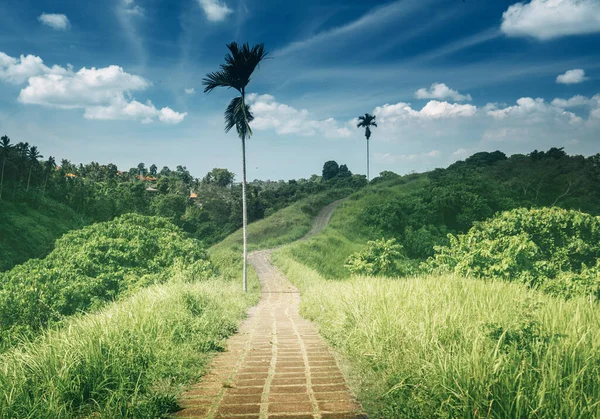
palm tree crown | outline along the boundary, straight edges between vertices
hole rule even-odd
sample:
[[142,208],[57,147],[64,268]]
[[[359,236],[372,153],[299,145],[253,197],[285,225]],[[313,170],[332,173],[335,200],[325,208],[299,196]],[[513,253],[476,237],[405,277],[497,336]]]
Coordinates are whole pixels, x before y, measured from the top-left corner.
[[370,139],[371,133],[370,126],[377,127],[376,118],[376,117],[377,116],[366,113],[364,116],[359,116],[358,118],[359,122],[357,125],[358,128],[364,127],[365,129],[365,135],[368,141]]
[[264,44],[258,44],[251,48],[247,43],[243,44],[240,48],[236,42],[226,45],[230,52],[225,55],[225,63],[220,66],[221,70],[207,74],[203,81],[205,87],[204,92],[209,93],[217,87],[235,88],[242,96],[232,99],[225,112],[225,132],[229,132],[235,125],[238,134],[241,139],[248,138],[253,134],[249,124],[254,118],[250,111],[249,107],[245,102],[245,89],[249,82],[252,74],[259,64],[268,54],[264,48]]
[[10,138],[5,135],[0,138],[0,154],[3,158],[7,157],[10,152],[14,147],[14,146],[10,144]]

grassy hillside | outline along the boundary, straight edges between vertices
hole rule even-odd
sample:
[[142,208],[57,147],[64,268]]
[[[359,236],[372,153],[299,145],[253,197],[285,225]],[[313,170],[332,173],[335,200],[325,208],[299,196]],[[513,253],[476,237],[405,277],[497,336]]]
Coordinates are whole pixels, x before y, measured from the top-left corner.
[[223,349],[226,337],[235,331],[238,323],[245,315],[246,309],[257,301],[257,283],[254,276],[250,277],[251,291],[245,295],[240,292],[238,284],[220,278],[192,283],[184,272],[173,276],[169,283],[148,288],[95,314],[78,317],[67,322],[63,328],[48,331],[37,340],[0,355],[0,409],[0,418],[78,418],[83,417],[116,418],[124,417],[147,418],[161,417],[177,407],[177,398],[184,385],[195,382],[201,377],[212,353]]
[[2,220],[0,224],[0,271],[8,270],[17,264],[22,263],[31,258],[38,258],[46,256],[53,248],[55,240],[68,231],[79,228],[86,224],[86,220],[79,217],[68,207],[50,199],[38,200],[36,206],[25,203],[15,203],[0,201],[0,212]]
[[[600,363],[600,307],[596,299],[600,283],[597,244],[600,196],[596,187],[600,169],[597,158],[569,157],[556,148],[548,152],[508,158],[501,153],[481,153],[447,168],[420,175],[398,176],[388,172],[346,200],[332,216],[330,225],[319,235],[307,241],[293,243],[274,253],[273,260],[302,291],[301,314],[316,322],[321,333],[337,351],[350,376],[351,385],[372,418],[469,418],[600,417]],[[379,277],[353,276],[345,265],[352,254],[355,267],[374,272]],[[557,298],[534,288],[553,291]],[[385,261],[385,269],[374,269]],[[430,257],[435,263],[423,264]]]
[[598,417],[600,413],[600,364],[594,360],[600,359],[600,308],[596,302],[581,297],[566,301],[545,295],[519,284],[483,281],[452,276],[434,276],[399,279],[356,277],[342,281],[327,280],[317,272],[295,261],[295,248],[287,247],[275,254],[274,261],[302,291],[301,313],[318,324],[320,332],[340,354],[351,379],[351,385],[372,418],[471,418]]
[[[130,214],[107,223],[101,223],[69,234],[62,238],[54,252],[44,261],[32,261],[11,273],[16,277],[28,265],[43,273],[33,276],[34,285],[23,284],[22,293],[44,286],[65,284],[50,276],[39,282],[44,275],[77,265],[77,272],[70,278],[81,282],[71,287],[58,286],[63,295],[47,301],[72,301],[75,289],[89,291],[85,295],[94,297],[94,289],[84,284],[104,284],[97,278],[112,279],[112,283],[121,283],[125,290],[119,300],[89,314],[61,315],[61,321],[45,329],[39,329],[36,339],[22,337],[23,342],[0,353],[0,418],[31,417],[41,418],[118,417],[162,417],[177,409],[177,398],[187,386],[199,380],[212,355],[224,348],[226,337],[235,332],[247,309],[258,301],[259,285],[255,272],[250,268],[248,294],[241,293],[241,267],[240,232],[236,232],[223,242],[209,249],[212,269],[206,270],[206,262],[196,240],[183,238],[180,230],[163,219]],[[313,216],[324,206],[348,192],[334,192],[308,198],[249,226],[251,249],[265,248],[295,240],[310,229]],[[99,287],[103,293],[95,296],[100,300],[105,297],[105,287]],[[94,278],[89,276],[91,267],[99,270]],[[25,298],[20,305],[27,308]],[[51,264],[59,260],[60,267]],[[14,280],[13,291],[18,291]]]
[[361,216],[366,208],[380,203],[384,200],[400,199],[411,194],[422,190],[429,181],[426,174],[419,174],[383,181],[367,187],[349,196],[347,200],[338,207],[331,218],[330,223],[322,233],[308,241],[298,242],[291,245],[294,259],[318,271],[328,278],[349,278],[349,271],[343,267],[346,259],[353,253],[363,248],[368,240],[379,237],[379,232],[377,228],[366,223]]

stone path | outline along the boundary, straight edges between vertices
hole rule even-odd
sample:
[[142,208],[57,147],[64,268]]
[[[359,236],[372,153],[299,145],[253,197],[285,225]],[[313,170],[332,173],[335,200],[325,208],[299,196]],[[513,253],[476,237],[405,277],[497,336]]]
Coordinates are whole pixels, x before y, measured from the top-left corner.
[[[255,251],[249,255],[249,260],[257,272],[262,286],[262,295],[259,304],[251,309],[248,317],[242,324],[238,333],[228,340],[228,350],[214,357],[211,370],[200,383],[184,394],[180,402],[184,409],[177,413],[178,417],[197,418],[221,418],[256,419],[260,418],[311,419],[315,418],[348,419],[367,418],[352,395],[329,347],[318,334],[314,325],[300,316],[298,310],[300,299],[298,291],[270,261],[271,250]],[[315,220],[310,235],[318,233],[327,223],[339,201],[325,208]]]

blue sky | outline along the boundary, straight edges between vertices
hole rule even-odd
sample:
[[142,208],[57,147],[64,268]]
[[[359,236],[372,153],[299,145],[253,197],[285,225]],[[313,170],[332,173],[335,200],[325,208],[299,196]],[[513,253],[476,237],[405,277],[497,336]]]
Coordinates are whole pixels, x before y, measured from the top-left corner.
[[512,154],[558,146],[573,154],[593,155],[600,149],[600,0],[534,0],[526,2],[477,0],[324,1],[314,0],[131,0],[79,1],[5,0],[0,3],[0,134],[38,146],[44,155],[80,162],[116,163],[122,169],[140,163],[172,166],[184,165],[198,178],[215,166],[240,172],[240,143],[234,133],[224,134],[222,113],[234,92],[223,90],[204,95],[200,79],[208,72],[218,69],[229,41],[264,43],[271,56],[256,72],[248,89],[255,118],[254,135],[248,142],[248,179],[292,179],[320,173],[323,162],[330,159],[347,164],[354,173],[365,173],[365,134],[356,128],[356,116],[373,111],[379,123],[371,138],[371,174],[386,170],[405,173],[445,166],[478,151],[500,150]]

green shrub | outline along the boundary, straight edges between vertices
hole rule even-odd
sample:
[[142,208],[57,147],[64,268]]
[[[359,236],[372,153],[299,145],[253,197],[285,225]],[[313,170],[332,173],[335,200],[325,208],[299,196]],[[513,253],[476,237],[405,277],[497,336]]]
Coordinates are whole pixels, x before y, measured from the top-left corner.
[[411,266],[403,252],[403,246],[397,243],[395,239],[386,240],[384,238],[367,242],[367,247],[359,252],[354,253],[348,257],[345,266],[352,274],[381,276],[405,276],[411,274],[412,270]]
[[31,260],[0,275],[0,347],[10,345],[10,341],[22,334],[31,336],[48,325],[78,312],[91,310],[125,293],[129,293],[154,283],[164,282],[172,273],[170,268],[190,265],[200,278],[210,276],[212,271],[208,257],[197,241],[185,238],[182,231],[165,219],[131,214],[127,214],[109,222],[99,223],[69,233],[57,240],[55,249],[43,260]]
[[577,211],[553,207],[540,209],[518,209],[502,213],[494,218],[476,224],[467,234],[455,236],[449,235],[450,242],[448,246],[435,247],[436,254],[421,266],[427,271],[453,272],[458,274],[480,278],[496,278],[512,281],[518,281],[539,288],[553,294],[569,297],[580,295],[598,294],[600,283],[600,218]]

